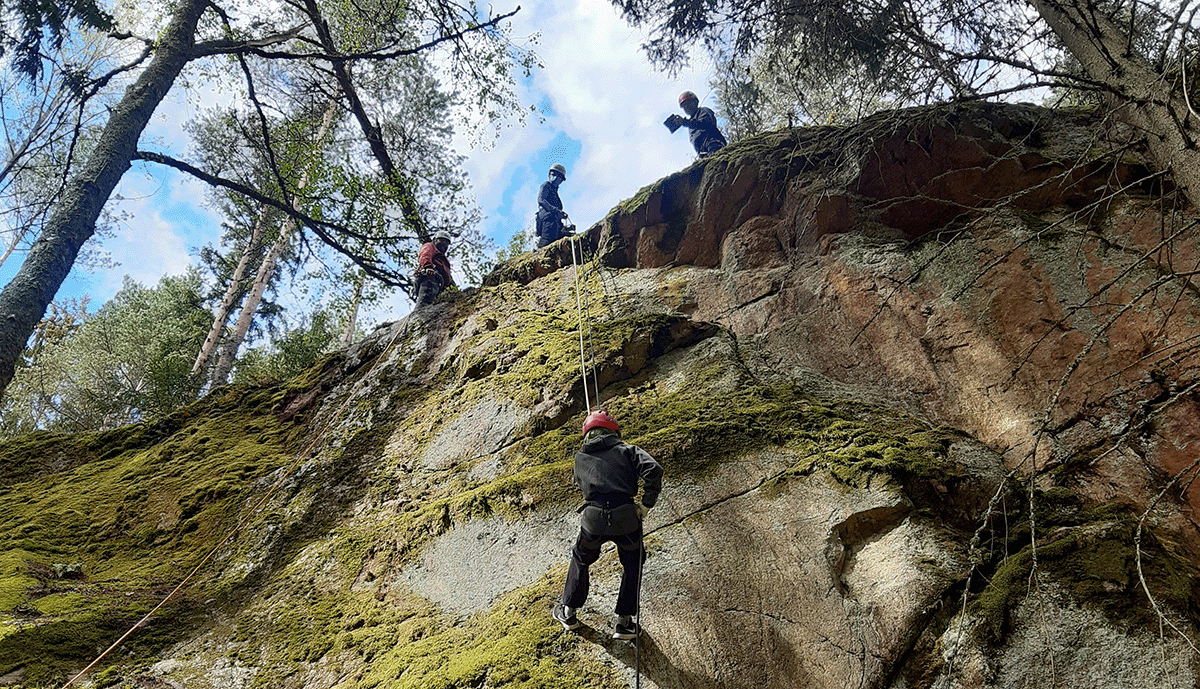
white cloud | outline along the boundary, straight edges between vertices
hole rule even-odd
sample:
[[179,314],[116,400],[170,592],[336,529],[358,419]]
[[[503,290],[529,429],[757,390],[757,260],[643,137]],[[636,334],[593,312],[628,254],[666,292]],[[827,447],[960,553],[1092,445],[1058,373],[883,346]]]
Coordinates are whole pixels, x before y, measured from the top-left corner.
[[152,179],[135,170],[125,176],[117,189],[122,198],[118,205],[121,211],[128,214],[128,219],[118,225],[115,236],[108,238],[102,247],[118,265],[114,268],[94,275],[92,289],[93,303],[99,304],[111,297],[121,286],[125,275],[148,287],[156,285],[162,276],[182,274],[193,261],[188,249],[192,245],[189,234],[178,219],[171,217],[171,210],[178,210],[179,205],[192,206],[191,193],[182,195],[173,188],[181,185],[175,180]]

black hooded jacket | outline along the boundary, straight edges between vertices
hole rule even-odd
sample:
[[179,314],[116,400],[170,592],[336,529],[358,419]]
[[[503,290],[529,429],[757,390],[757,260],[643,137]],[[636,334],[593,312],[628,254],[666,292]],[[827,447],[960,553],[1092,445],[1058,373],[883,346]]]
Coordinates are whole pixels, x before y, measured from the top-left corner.
[[727,141],[718,128],[715,114],[711,109],[704,107],[699,107],[694,117],[688,118],[683,118],[682,123],[689,128],[689,135],[691,142],[697,153],[703,156],[713,153],[726,145]]
[[585,442],[575,456],[574,469],[574,482],[582,490],[585,501],[612,503],[631,501],[637,495],[639,478],[644,482],[642,502],[646,507],[654,507],[661,490],[663,469],[657,461],[642,449],[622,442],[617,434],[606,434]]

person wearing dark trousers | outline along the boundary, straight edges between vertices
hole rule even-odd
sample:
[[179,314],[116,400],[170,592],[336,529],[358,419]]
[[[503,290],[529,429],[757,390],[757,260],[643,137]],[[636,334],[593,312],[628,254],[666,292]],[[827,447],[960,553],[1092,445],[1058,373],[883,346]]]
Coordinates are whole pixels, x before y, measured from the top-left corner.
[[447,285],[455,286],[446,252],[450,244],[450,237],[445,234],[439,234],[430,242],[425,243],[419,251],[417,268],[415,272],[416,290],[416,308],[432,303]]
[[[621,442],[619,425],[606,411],[596,411],[588,414],[583,426],[583,444],[575,456],[574,481],[583,493],[585,503],[580,509],[580,530],[574,546],[562,597],[552,612],[552,617],[568,631],[582,626],[575,613],[588,598],[590,584],[589,567],[598,559],[603,544],[610,541],[616,545],[623,572],[614,611],[617,616],[613,638],[634,639],[640,631],[633,617],[637,612],[643,554],[642,523],[649,510],[657,501],[661,488],[663,469],[655,459],[639,447]],[[640,481],[642,485],[642,498],[640,504],[636,500]]]
[[554,164],[549,171],[549,179],[541,185],[538,195],[538,208],[535,218],[535,229],[538,239],[538,248],[541,248],[569,234],[564,229],[564,220],[568,217],[563,208],[563,204],[558,193],[558,186],[565,181],[565,167],[560,164]]
[[727,143],[725,138],[718,128],[715,114],[711,109],[699,106],[699,100],[695,93],[686,90],[679,97],[679,104],[689,117],[684,118],[678,115],[672,115],[665,123],[672,132],[685,125],[689,130],[689,138],[699,157],[704,158],[724,147]]

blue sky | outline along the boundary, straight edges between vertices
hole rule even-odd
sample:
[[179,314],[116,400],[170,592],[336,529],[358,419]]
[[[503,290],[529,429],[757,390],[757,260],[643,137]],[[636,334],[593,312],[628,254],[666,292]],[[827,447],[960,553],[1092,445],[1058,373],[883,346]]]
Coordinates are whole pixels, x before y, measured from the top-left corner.
[[[578,227],[586,228],[643,186],[691,163],[695,158],[684,131],[672,136],[660,122],[677,109],[676,96],[684,89],[696,90],[705,105],[713,106],[707,64],[699,63],[673,79],[651,68],[638,47],[645,38],[622,21],[608,0],[511,0],[494,8],[499,14],[520,3],[521,9],[513,21],[513,36],[517,41],[532,40],[544,66],[517,87],[523,104],[539,104],[542,116],[527,116],[524,125],[513,120],[492,123],[496,136],[485,134],[479,146],[464,132],[454,144],[467,157],[466,168],[484,217],[481,229],[500,246],[506,246],[513,234],[531,227],[538,189],[550,165],[561,162],[567,169],[567,180],[559,190],[566,210]],[[100,247],[119,265],[92,273],[76,268],[57,297],[91,294],[93,308],[112,297],[126,274],[144,285],[153,285],[164,275],[181,273],[192,263],[198,246],[218,240],[221,219],[205,205],[205,186],[187,176],[155,166],[135,165],[125,176],[116,192],[123,198],[115,207],[130,216]],[[188,144],[181,125],[199,113],[197,102],[212,102],[219,94],[189,95],[178,89],[159,108],[141,143],[182,155]],[[364,316],[370,324],[402,317],[411,305],[399,294]],[[0,279],[6,283],[19,267],[20,254],[0,269]],[[305,295],[284,295],[282,301],[304,307]]]

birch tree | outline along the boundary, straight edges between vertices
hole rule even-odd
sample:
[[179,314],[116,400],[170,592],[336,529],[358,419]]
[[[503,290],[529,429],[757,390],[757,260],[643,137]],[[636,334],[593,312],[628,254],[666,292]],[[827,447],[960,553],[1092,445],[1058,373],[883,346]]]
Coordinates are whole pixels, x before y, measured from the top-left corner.
[[[260,91],[273,88],[274,81],[303,82],[316,99],[322,93],[345,112],[327,135],[336,140],[317,153],[315,144],[310,155],[322,159],[320,191],[296,188],[294,198],[306,197],[308,204],[319,203],[323,217],[339,216],[341,225],[355,227],[372,241],[355,243],[355,252],[364,256],[390,255],[398,265],[412,265],[417,243],[401,244],[396,253],[397,229],[408,229],[419,242],[433,232],[445,232],[469,242],[480,212],[466,196],[469,187],[461,170],[462,157],[450,151],[452,109],[459,103],[453,94],[445,93],[422,54],[369,63],[356,72],[353,82],[320,65],[308,70],[290,70],[286,77],[271,73],[255,77]],[[235,288],[242,272],[235,270],[215,314],[212,330],[194,366],[198,373],[223,337],[218,362],[210,375],[214,385],[225,383],[236,359],[236,351],[258,317],[259,296],[276,278],[270,252],[266,257],[248,294]],[[258,157],[236,154],[241,170],[257,169],[258,184],[272,185],[269,163],[262,154],[271,150],[254,128],[233,123],[240,136],[230,139],[230,117],[222,116],[194,128],[205,142],[204,166],[217,165],[233,151],[252,149]],[[354,294],[339,297],[337,281],[317,291],[335,294],[329,307],[346,312],[344,338],[354,335],[360,305],[377,302],[384,294],[375,288],[382,283],[352,262],[321,258],[324,268],[299,277],[302,281],[329,281],[331,275],[344,275]],[[342,25],[360,23],[362,18],[342,17],[340,26],[326,30],[321,47],[344,52],[348,47],[334,44],[333,35],[352,36],[352,51],[377,43],[377,24],[350,32]],[[225,329],[229,311],[222,306],[245,298],[235,326]],[[283,246],[295,228],[284,222]],[[325,19],[309,4],[314,23]],[[397,189],[396,179],[408,180],[404,189]],[[414,227],[409,217],[420,217],[421,225]],[[363,165],[364,158],[374,161],[376,166]],[[245,265],[248,254],[237,265]]]

